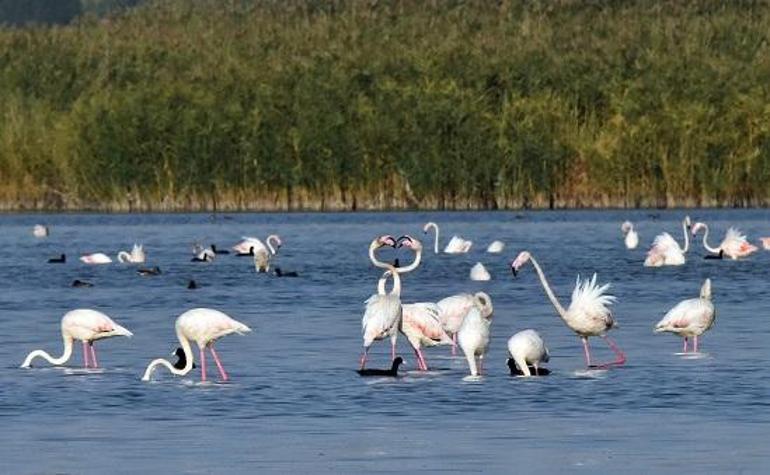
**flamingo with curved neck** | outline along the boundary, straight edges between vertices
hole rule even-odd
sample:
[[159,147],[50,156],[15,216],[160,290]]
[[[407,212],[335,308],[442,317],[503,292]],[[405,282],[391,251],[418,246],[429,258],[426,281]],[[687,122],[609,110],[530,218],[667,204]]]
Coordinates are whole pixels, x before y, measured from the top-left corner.
[[393,267],[391,264],[384,262],[378,260],[375,254],[375,251],[383,247],[389,246],[390,247],[397,247],[397,241],[393,236],[389,235],[383,235],[373,240],[370,244],[368,251],[370,260],[373,264],[375,266],[380,268],[389,269]]
[[[540,266],[528,251],[522,251],[511,264],[512,271],[515,277],[518,270],[528,261],[532,263],[539,277],[545,293],[561,318],[568,327],[580,337],[583,343],[586,362],[587,367],[598,367],[605,368],[611,365],[620,365],[626,362],[625,355],[615,343],[606,336],[606,332],[613,328],[616,324],[608,307],[615,299],[614,296],[603,294],[609,287],[609,283],[600,287],[596,283],[596,273],[592,279],[581,280],[578,276],[570,305],[567,309],[562,306],[552,290]],[[616,355],[617,359],[611,363],[592,365],[588,340],[588,336],[601,336]]]
[[428,222],[423,226],[423,231],[426,235],[428,233],[429,229],[433,229],[435,233],[434,238],[434,253],[437,254],[439,253],[439,237],[440,231],[438,225],[434,222]]
[[400,274],[411,272],[420,265],[423,247],[420,241],[408,235],[403,235],[397,239],[397,247],[405,247],[415,252],[415,257],[412,263],[407,266],[397,268],[396,271]]
[[196,308],[185,312],[178,317],[175,323],[175,331],[185,357],[185,366],[181,369],[176,368],[174,364],[163,358],[153,360],[148,366],[142,378],[143,381],[149,381],[154,371],[157,366],[164,366],[174,375],[184,376],[192,370],[194,365],[192,348],[190,341],[195,341],[199,348],[201,368],[201,381],[206,382],[206,367],[205,348],[209,349],[215,361],[222,380],[226,382],[229,378],[214,348],[214,343],[220,338],[232,333],[243,334],[252,330],[244,324],[233,319],[221,311],[207,308]]
[[[472,245],[472,241],[467,240],[459,236],[455,235],[450,240],[442,252],[449,254],[458,254],[467,253],[470,249]],[[434,253],[439,254],[439,248],[438,244],[439,240],[439,226],[434,222],[428,222],[423,228],[423,232],[427,234],[428,230],[432,228],[435,232],[434,247]]]
[[699,222],[692,227],[693,239],[700,230],[704,228],[703,245],[708,251],[719,255],[714,258],[721,258],[723,254],[728,256],[734,260],[740,257],[744,257],[758,250],[757,246],[749,243],[746,238],[738,229],[731,227],[727,230],[725,237],[719,246],[714,248],[708,244],[707,239],[709,232],[709,228],[707,224]]

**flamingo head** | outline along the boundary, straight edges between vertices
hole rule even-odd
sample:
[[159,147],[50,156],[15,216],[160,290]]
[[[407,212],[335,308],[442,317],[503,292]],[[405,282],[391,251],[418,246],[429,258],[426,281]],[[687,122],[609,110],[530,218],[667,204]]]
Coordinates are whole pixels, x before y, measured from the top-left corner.
[[398,247],[406,247],[416,252],[422,250],[422,245],[420,241],[415,239],[408,235],[403,235],[398,238],[397,243]]
[[424,225],[423,230],[424,234],[427,234],[430,228],[433,227],[437,227],[437,225],[433,222],[429,222]]
[[374,240],[371,246],[374,250],[385,246],[396,247],[398,243],[394,237],[390,235],[382,235]]
[[522,266],[528,262],[531,256],[529,252],[523,250],[511,264],[511,269],[514,276],[516,276],[518,271]]
[[710,300],[711,298],[711,281],[708,277],[702,286],[700,293],[700,298]]
[[701,229],[705,229],[707,227],[704,223],[700,222],[698,222],[692,226],[691,231],[693,237],[697,235],[697,234]]
[[621,226],[621,231],[625,234],[629,232],[633,227],[633,224],[629,221],[625,221]]
[[690,229],[692,225],[691,223],[691,219],[690,219],[689,215],[686,215],[684,221],[684,223],[688,229]]
[[275,234],[274,240],[276,245],[276,249],[280,249],[282,245],[282,241],[280,237],[276,235]]

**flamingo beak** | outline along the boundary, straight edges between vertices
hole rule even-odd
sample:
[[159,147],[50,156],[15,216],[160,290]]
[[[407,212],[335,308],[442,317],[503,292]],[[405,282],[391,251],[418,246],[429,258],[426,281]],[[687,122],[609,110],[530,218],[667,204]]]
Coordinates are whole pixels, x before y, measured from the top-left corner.
[[405,241],[409,241],[410,245],[412,240],[409,236],[405,235],[403,235],[399,237],[397,241],[397,247],[399,248],[403,246],[403,242]]
[[517,270],[515,266],[511,266],[511,269],[514,279],[517,275]]

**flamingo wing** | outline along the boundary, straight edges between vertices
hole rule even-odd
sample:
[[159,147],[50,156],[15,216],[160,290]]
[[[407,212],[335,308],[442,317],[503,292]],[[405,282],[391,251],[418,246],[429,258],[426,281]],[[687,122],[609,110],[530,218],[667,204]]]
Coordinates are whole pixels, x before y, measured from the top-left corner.
[[402,325],[405,332],[414,332],[420,335],[422,340],[429,340],[435,343],[439,343],[452,344],[451,339],[443,328],[440,317],[441,311],[437,304],[431,303],[415,303],[403,305],[403,321]]
[[578,275],[572,295],[572,299],[569,307],[567,310],[567,314],[579,319],[587,321],[591,325],[603,330],[611,328],[616,324],[609,307],[617,298],[605,293],[610,287],[610,283],[600,286],[596,283],[597,275],[593,274],[592,278],[582,280]]

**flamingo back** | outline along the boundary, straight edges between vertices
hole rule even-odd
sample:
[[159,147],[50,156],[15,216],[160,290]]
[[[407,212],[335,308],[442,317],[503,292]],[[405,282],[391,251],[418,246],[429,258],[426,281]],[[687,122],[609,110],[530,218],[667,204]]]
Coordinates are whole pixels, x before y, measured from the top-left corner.
[[731,227],[727,230],[725,237],[720,246],[724,253],[733,258],[746,256],[758,250],[758,248],[748,242],[746,236],[740,232],[737,228]]
[[177,318],[176,325],[177,331],[180,331],[186,336],[197,343],[201,347],[222,337],[232,333],[242,334],[252,331],[249,327],[244,324],[233,319],[221,311],[207,308],[196,308],[185,312]]
[[365,342],[369,342],[382,339],[395,333],[402,315],[402,308],[400,298],[394,295],[383,295],[375,294],[366,300],[366,308],[362,320],[362,330]]
[[450,334],[453,334],[458,332],[467,313],[474,305],[473,295],[469,294],[458,294],[440,300],[437,304],[440,310],[440,318],[444,330]]
[[713,326],[715,318],[715,310],[713,304],[710,300],[702,298],[696,298],[685,300],[680,302],[670,310],[666,314],[655,326],[655,332],[669,332],[684,336],[696,336],[701,334]]
[[452,340],[443,328],[440,317],[441,311],[437,304],[428,302],[422,303],[403,304],[402,325],[402,331],[411,342],[427,346],[432,346],[440,344],[452,344]]
[[568,323],[574,330],[582,334],[600,334],[616,325],[609,307],[617,298],[605,293],[610,287],[609,283],[600,286],[596,283],[597,275],[594,273],[591,279],[585,279],[581,280],[580,276],[577,277],[575,287],[572,293],[572,299],[569,307],[566,312]]

